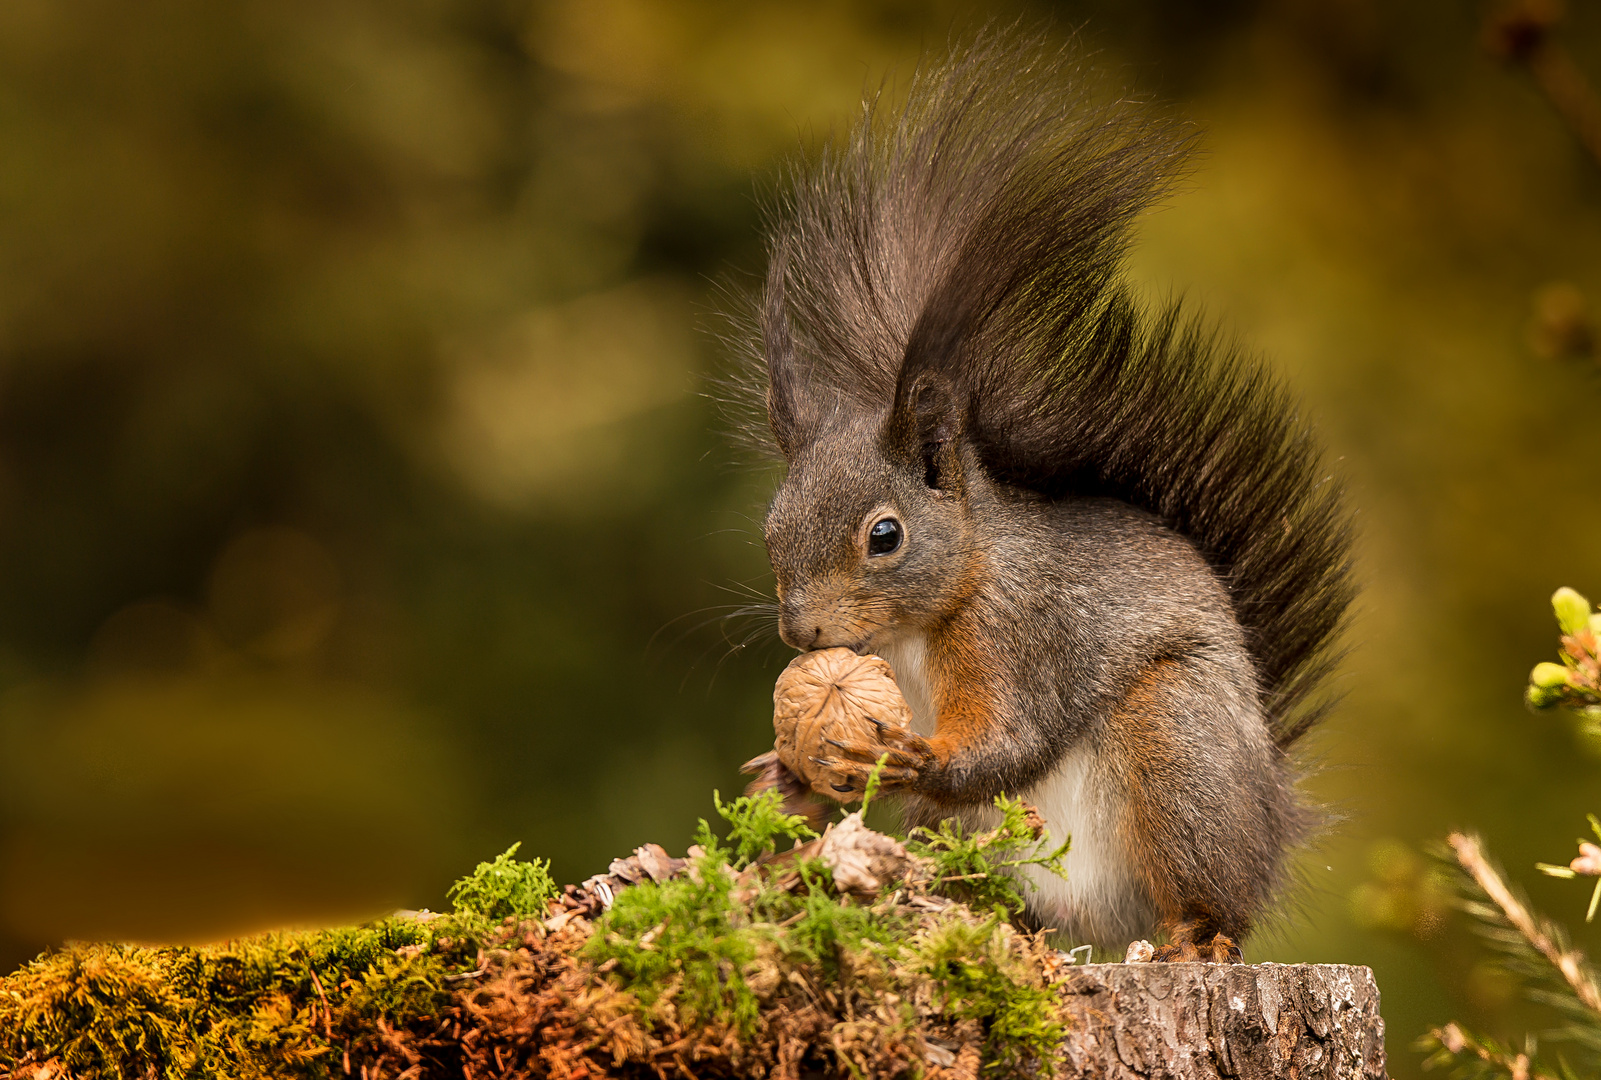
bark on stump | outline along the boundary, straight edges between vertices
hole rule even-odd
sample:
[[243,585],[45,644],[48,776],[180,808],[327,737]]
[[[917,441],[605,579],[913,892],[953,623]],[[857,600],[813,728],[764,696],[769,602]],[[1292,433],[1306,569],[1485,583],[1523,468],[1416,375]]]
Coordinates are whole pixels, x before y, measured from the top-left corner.
[[1225,1076],[1237,1080],[1265,1080],[1269,1078],[1379,1080],[1384,1077],[1384,1025],[1379,1010],[1379,994],[1369,968],[1343,965],[1225,965],[1194,963],[1091,964],[1075,968],[1060,990],[1071,1019],[1071,1029],[1061,1048],[1062,1075],[1104,1077],[1114,1080],[1211,1080]]

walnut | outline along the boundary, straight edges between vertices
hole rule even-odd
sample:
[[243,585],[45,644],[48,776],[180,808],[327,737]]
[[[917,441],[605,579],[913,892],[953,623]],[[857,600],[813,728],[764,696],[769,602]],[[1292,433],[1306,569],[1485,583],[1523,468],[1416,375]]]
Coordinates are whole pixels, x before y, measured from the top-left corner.
[[813,790],[838,801],[854,801],[862,795],[860,784],[817,763],[816,759],[838,758],[839,750],[825,739],[850,745],[871,746],[880,742],[876,723],[901,729],[910,726],[910,711],[899,690],[890,666],[881,656],[861,655],[843,647],[804,653],[793,660],[777,680],[774,695],[775,748],[780,762]]

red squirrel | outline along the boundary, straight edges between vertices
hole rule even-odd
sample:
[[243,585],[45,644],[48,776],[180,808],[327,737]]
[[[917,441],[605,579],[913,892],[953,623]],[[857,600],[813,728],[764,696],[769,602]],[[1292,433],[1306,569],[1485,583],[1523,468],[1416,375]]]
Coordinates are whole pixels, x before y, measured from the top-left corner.
[[910,825],[957,816],[976,829],[995,822],[994,796],[1009,792],[1035,804],[1056,837],[1072,834],[1067,880],[1036,873],[1028,907],[1036,923],[1108,949],[1165,932],[1158,959],[1228,961],[1283,884],[1286,856],[1313,825],[1288,750],[1325,710],[1315,698],[1352,596],[1349,513],[1295,404],[1260,364],[1175,305],[1148,307],[1123,282],[1131,223],[1181,177],[1193,138],[1182,125],[1125,102],[1094,104],[1072,54],[993,32],[913,80],[905,106],[891,112],[871,99],[851,134],[793,171],[770,218],[769,265],[746,351],[752,435],[769,438],[788,466],[764,521],[783,641],[800,651],[842,646],[887,659],[913,712],[913,726],[838,745],[826,765],[860,784],[885,753],[884,789],[901,792]]

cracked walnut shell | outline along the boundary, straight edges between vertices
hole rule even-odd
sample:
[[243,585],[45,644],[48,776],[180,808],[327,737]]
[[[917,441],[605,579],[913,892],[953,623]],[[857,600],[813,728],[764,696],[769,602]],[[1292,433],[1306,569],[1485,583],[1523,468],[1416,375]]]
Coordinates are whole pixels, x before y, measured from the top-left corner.
[[782,764],[817,792],[839,801],[856,801],[862,793],[849,779],[822,766],[814,759],[835,757],[839,751],[824,740],[828,739],[849,744],[873,744],[879,742],[875,722],[902,729],[910,725],[910,711],[900,692],[888,662],[876,655],[859,655],[848,648],[833,648],[800,654],[787,667],[776,682],[774,694],[775,749]]

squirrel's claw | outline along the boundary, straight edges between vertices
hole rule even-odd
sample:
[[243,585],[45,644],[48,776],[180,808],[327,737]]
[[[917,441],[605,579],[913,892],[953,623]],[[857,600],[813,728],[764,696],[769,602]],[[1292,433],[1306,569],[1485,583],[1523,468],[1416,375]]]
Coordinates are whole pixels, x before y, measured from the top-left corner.
[[922,773],[932,762],[934,754],[924,738],[903,728],[884,724],[874,720],[876,739],[839,738],[824,736],[818,741],[836,750],[837,754],[810,757],[812,763],[832,774],[829,786],[841,793],[862,790],[876,770],[880,785],[886,789],[913,787]]
[[826,737],[821,740],[857,761],[863,761],[875,766],[880,758],[888,757],[886,764],[914,769],[924,766],[929,755],[916,753],[906,748],[889,745],[882,745],[875,747],[865,744],[850,744]]
[[827,767],[834,777],[844,782],[846,786],[831,781],[830,785],[835,791],[846,792],[862,790],[877,768],[880,786],[886,788],[906,787],[914,783],[920,774],[916,768],[887,763],[880,769],[877,762],[833,761]]

